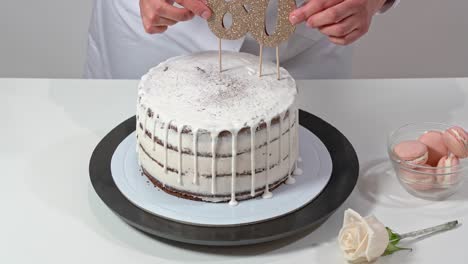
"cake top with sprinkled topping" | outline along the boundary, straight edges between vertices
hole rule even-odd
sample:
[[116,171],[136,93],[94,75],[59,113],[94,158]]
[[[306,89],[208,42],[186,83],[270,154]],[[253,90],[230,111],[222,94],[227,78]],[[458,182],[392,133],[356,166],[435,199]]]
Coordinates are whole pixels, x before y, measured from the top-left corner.
[[138,96],[141,104],[153,110],[163,120],[172,121],[177,124],[212,130],[223,130],[236,129],[243,126],[249,126],[258,124],[263,120],[270,120],[279,114],[286,111],[294,102],[297,91],[295,81],[285,69],[280,69],[281,80],[277,80],[275,63],[263,61],[262,77],[259,77],[259,57],[251,54],[234,52],[222,52],[222,72],[219,72],[218,53],[214,51],[199,53],[172,58],[151,69],[140,81]]

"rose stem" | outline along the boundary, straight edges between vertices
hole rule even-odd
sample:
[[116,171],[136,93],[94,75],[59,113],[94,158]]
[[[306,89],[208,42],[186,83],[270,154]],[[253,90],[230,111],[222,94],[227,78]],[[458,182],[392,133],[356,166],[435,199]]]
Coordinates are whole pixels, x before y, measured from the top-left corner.
[[458,221],[457,220],[455,221],[447,222],[447,223],[440,225],[415,231],[402,234],[398,235],[401,237],[398,239],[402,239],[411,237],[415,237],[432,233],[450,230],[457,226],[458,225]]

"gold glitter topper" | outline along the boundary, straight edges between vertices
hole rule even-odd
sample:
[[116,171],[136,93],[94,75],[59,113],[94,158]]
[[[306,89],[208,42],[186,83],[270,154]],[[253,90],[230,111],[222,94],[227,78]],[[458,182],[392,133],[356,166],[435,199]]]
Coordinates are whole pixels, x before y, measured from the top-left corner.
[[[213,33],[219,38],[219,52],[220,72],[221,70],[221,39],[235,40],[241,38],[248,33],[260,44],[260,65],[259,74],[261,77],[263,46],[276,47],[277,71],[277,76],[279,80],[279,58],[278,45],[282,42],[288,39],[294,31],[296,27],[289,22],[289,14],[294,10],[296,5],[294,0],[278,0],[278,13],[275,31],[271,34],[267,33],[265,19],[268,6],[270,0],[207,0],[208,5],[212,11],[212,15],[208,22],[208,24]],[[225,26],[223,20],[227,13],[231,14],[232,20],[232,24],[228,27]]]

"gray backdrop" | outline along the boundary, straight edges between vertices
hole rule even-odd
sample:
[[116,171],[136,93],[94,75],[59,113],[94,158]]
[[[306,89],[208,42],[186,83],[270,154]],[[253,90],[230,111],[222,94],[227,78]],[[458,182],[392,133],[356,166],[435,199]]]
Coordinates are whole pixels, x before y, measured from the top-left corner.
[[[394,78],[417,77],[457,77],[468,76],[468,1],[413,0],[409,1],[402,0],[400,5],[386,14],[375,17],[371,30],[368,35],[355,44],[355,52],[353,58],[353,78]],[[86,44],[86,34],[93,0],[43,0],[41,1],[3,1],[0,12],[0,77],[74,78],[81,78]]]

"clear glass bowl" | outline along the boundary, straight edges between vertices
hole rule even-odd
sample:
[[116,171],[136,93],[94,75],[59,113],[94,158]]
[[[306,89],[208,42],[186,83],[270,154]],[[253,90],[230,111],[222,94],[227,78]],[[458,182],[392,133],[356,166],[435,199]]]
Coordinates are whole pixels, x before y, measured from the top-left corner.
[[447,167],[431,167],[428,165],[415,165],[399,159],[393,152],[394,146],[402,141],[409,140],[417,140],[423,134],[428,131],[444,131],[452,125],[440,123],[428,123],[414,123],[405,125],[390,133],[387,140],[387,148],[388,154],[400,184],[411,194],[418,197],[431,200],[443,200],[452,195],[457,191],[462,184],[464,178],[468,173],[468,159],[460,159],[460,164],[455,166]]

